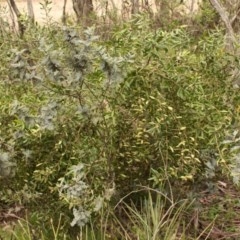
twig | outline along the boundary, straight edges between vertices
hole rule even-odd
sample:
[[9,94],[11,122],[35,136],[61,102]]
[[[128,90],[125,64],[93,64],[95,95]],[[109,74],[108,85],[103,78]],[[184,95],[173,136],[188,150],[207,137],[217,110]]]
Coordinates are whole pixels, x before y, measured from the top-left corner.
[[63,10],[62,21],[63,24],[66,24],[66,10],[67,0],[64,0]]
[[212,5],[213,6],[220,16],[226,27],[227,31],[228,38],[230,47],[230,50],[234,52],[235,48],[234,49],[235,44],[237,41],[235,36],[234,31],[232,27],[231,22],[229,19],[227,11],[224,8],[219,1],[220,0],[209,0]]
[[19,29],[20,37],[22,37],[26,28],[21,19],[22,15],[19,10],[14,0],[8,0],[8,3],[11,8],[14,12],[17,18],[18,24]]

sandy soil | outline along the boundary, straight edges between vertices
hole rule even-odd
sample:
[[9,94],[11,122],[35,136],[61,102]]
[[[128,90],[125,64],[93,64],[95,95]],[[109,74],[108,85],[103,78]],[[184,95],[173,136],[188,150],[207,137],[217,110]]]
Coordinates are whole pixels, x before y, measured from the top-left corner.
[[[50,16],[53,20],[58,21],[61,19],[63,10],[63,0],[54,0],[50,1],[52,2],[49,6],[51,9],[49,13],[49,18]],[[39,0],[32,0],[33,2],[33,6],[35,18],[35,20],[39,22],[40,23],[44,23],[46,20],[46,12],[43,8],[43,6],[39,3],[43,3],[43,1]],[[0,15],[1,13],[1,15],[4,19],[9,18],[10,14],[8,5],[6,1],[0,3],[1,9]],[[18,7],[21,12],[27,13],[27,1],[16,0],[16,3]],[[68,0],[66,10],[67,14],[74,14],[72,6],[72,1]]]
[[[107,3],[106,5],[107,1],[101,0],[97,0],[93,1],[95,11],[100,15],[104,13],[107,7],[108,10],[114,8],[118,9],[119,12],[122,6],[122,1],[120,0],[110,0],[108,4]],[[61,20],[62,16],[64,0],[47,0],[52,3],[48,6],[51,7],[51,11],[49,13],[49,17],[51,17],[54,21],[58,21]],[[33,2],[33,6],[35,18],[36,22],[37,21],[40,23],[44,23],[46,20],[46,12],[43,8],[42,4],[45,0],[32,0]],[[9,8],[7,2],[7,0],[3,0],[3,1],[0,0],[0,15],[5,19],[9,19],[10,14],[9,12]],[[17,6],[21,12],[27,13],[27,1],[25,0],[15,0],[17,5]],[[66,13],[69,15],[74,15],[73,7],[72,6],[72,0],[67,0]]]
[[[131,6],[130,0],[93,0],[95,12],[96,12],[100,15],[106,14],[104,13],[114,8],[119,14],[123,14],[125,8],[129,10]],[[62,16],[63,6],[64,0],[47,0],[52,3],[49,6],[51,7],[51,11],[49,12],[49,16],[55,21],[59,21]],[[45,2],[42,0],[33,0],[33,7],[35,16],[35,20],[43,24],[46,20],[46,13],[40,3]],[[191,11],[196,11],[198,5],[201,0],[189,0],[185,2],[185,6],[182,5],[184,13]],[[9,19],[9,8],[6,0],[0,1],[0,15],[5,19]],[[27,0],[16,0],[16,3],[20,11],[27,13]],[[66,14],[71,15],[75,15],[72,7],[72,0],[67,0]],[[148,0],[149,4],[153,10],[157,8],[155,4],[156,0]]]

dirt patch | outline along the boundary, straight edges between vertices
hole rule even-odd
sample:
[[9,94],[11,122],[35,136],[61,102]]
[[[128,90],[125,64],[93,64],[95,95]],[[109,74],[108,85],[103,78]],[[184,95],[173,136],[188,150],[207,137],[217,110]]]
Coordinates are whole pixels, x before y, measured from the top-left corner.
[[[62,17],[63,9],[63,1],[56,0],[52,0],[50,4],[48,6],[44,6],[42,1],[37,0],[33,0],[33,7],[35,18],[35,20],[39,22],[40,23],[44,23],[50,19],[54,20],[55,21],[60,21]],[[11,18],[8,5],[5,1],[0,3],[1,9],[1,16],[5,19],[9,19]],[[27,14],[27,2],[25,1],[19,1],[17,0],[16,3],[20,11]],[[68,1],[67,4],[66,9],[66,13],[69,15],[73,15],[74,13],[72,6],[72,1]]]
[[[62,0],[48,0],[50,4],[48,6],[49,13],[44,8],[44,0],[33,0],[33,7],[35,16],[35,20],[40,23],[44,23],[50,19],[57,21],[61,20],[63,11],[63,7],[64,1]],[[95,0],[93,2],[95,11],[99,16],[106,15],[113,11],[119,15],[126,17],[130,14],[131,10],[131,1],[109,0],[108,1],[104,0]],[[189,0],[184,2],[184,4],[180,3],[174,5],[177,11],[183,14],[189,14],[196,13],[198,7],[202,0]],[[0,14],[2,18],[7,19],[11,19],[8,6],[7,1],[2,2],[0,1]],[[148,7],[154,12],[159,11],[160,5],[157,0],[148,0]],[[16,4],[21,12],[27,13],[27,2],[23,0],[16,0]],[[74,16],[74,13],[72,5],[72,0],[67,0],[66,12],[68,16],[69,15]],[[143,11],[147,6],[142,6]]]

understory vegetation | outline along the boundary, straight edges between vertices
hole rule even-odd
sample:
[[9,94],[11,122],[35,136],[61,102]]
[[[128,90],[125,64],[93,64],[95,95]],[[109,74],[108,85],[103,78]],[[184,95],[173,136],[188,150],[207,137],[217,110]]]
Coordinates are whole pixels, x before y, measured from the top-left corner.
[[[240,102],[236,71],[239,67],[239,57],[226,49],[225,30],[221,24],[214,25],[216,18],[214,11],[210,11],[198,15],[188,26],[185,19],[171,21],[166,18],[164,24],[160,27],[158,18],[146,13],[137,14],[127,21],[117,21],[109,27],[96,23],[92,26],[84,27],[70,22],[66,24],[54,23],[43,26],[29,23],[22,37],[11,31],[6,22],[0,26],[0,163],[1,189],[0,193],[1,223],[0,238],[21,240],[76,239],[96,240],[115,239],[139,240],[208,239],[239,239],[238,223],[239,193],[238,188],[240,171],[239,160],[239,106]],[[205,29],[203,22],[209,25]]]

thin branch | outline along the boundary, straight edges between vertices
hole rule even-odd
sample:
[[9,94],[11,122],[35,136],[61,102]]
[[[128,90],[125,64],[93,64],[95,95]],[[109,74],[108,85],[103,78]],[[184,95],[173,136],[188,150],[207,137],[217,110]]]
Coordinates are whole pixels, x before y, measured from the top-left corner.
[[240,5],[236,13],[232,18],[231,21],[231,25],[233,26],[235,22],[239,17],[240,13]]
[[19,31],[21,37],[22,35],[23,37],[24,32],[26,28],[21,19],[22,17],[22,15],[17,6],[14,0],[8,0],[8,3],[11,8],[14,12],[17,18]]
[[234,46],[237,41],[235,36],[234,31],[232,27],[231,22],[228,17],[229,15],[222,5],[221,4],[219,0],[209,0],[212,5],[218,13],[219,14],[221,18],[224,23],[227,30],[227,35],[230,42],[229,43],[232,51],[233,49],[234,51]]
[[15,23],[14,13],[9,1],[7,1],[9,8],[10,16],[12,23],[12,28],[14,32],[17,32],[17,29]]
[[33,5],[32,0],[27,0],[28,12],[29,18],[32,23],[34,23],[35,16],[34,15]]
[[66,10],[67,0],[64,0],[63,10],[62,19],[62,23],[65,24],[66,24]]
[[12,8],[18,19],[19,18],[21,17],[21,14],[14,0],[8,0],[10,4],[10,5]]

